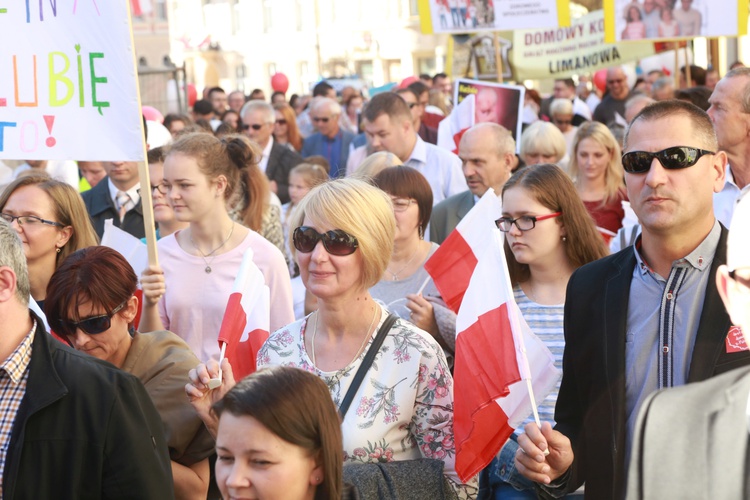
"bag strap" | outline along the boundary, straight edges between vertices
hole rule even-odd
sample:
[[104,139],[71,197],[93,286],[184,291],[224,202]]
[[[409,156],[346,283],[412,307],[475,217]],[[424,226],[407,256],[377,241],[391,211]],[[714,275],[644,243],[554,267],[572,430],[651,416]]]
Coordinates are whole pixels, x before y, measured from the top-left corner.
[[366,374],[369,370],[377,353],[382,345],[386,336],[398,318],[395,314],[390,313],[383,323],[370,347],[353,379],[351,384],[340,405],[339,410],[342,422]]

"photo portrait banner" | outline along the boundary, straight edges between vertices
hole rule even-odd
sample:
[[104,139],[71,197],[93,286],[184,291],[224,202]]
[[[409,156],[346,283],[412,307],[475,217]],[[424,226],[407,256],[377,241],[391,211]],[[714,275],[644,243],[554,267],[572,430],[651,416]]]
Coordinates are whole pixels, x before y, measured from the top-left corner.
[[610,42],[637,40],[675,40],[699,37],[737,36],[747,34],[748,4],[747,0],[605,0],[603,5],[605,14],[605,41]]
[[137,79],[127,0],[0,0],[0,31],[5,41],[0,56],[0,159],[39,160],[144,161],[143,133],[138,98]]
[[419,0],[418,7],[422,32],[426,34],[439,33],[461,33],[566,26],[570,25],[570,15],[569,0]]

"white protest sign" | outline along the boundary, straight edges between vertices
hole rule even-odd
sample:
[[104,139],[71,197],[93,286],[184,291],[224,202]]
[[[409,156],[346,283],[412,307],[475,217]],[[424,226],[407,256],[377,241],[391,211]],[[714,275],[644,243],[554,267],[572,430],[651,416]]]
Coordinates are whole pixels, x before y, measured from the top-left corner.
[[3,35],[3,48],[0,52],[0,159],[144,161],[143,136],[127,0],[0,0],[0,31]]

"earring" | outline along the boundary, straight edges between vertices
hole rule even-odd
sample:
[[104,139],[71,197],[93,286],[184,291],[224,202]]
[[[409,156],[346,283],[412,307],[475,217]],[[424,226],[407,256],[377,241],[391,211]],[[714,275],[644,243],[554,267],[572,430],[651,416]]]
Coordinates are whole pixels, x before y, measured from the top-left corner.
[[568,241],[567,240],[566,236],[562,236],[562,241],[564,242]]
[[420,225],[418,229],[418,231],[419,239],[422,240],[424,239],[424,231],[421,225]]
[[61,252],[61,248],[59,247],[56,248],[56,253],[60,254],[59,253]]

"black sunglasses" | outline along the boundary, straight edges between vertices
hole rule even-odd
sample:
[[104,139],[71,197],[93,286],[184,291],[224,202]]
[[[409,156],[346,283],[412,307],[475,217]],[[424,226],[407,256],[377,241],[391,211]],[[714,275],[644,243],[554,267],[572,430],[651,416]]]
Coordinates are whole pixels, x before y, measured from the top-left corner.
[[59,319],[53,323],[57,328],[55,331],[61,335],[71,336],[75,334],[76,330],[79,328],[86,333],[92,335],[99,334],[107,330],[111,327],[111,318],[117,313],[124,308],[129,300],[125,300],[108,314],[90,317],[77,322],[69,320]]
[[287,123],[286,119],[278,119],[274,122],[278,125],[286,125]]
[[353,236],[341,230],[332,230],[322,234],[310,227],[302,226],[296,228],[293,233],[293,244],[297,251],[304,253],[308,253],[312,252],[319,241],[322,241],[324,248],[329,254],[337,256],[345,256],[354,253],[358,247],[358,240]]
[[330,120],[329,119],[328,117],[314,117],[313,120],[315,122],[321,122],[326,123]]
[[712,155],[716,152],[685,146],[675,146],[654,153],[641,151],[628,152],[622,156],[622,162],[624,170],[629,173],[645,173],[649,171],[654,158],[658,159],[663,167],[670,170],[687,168],[695,165],[700,158],[705,155]]
[[251,128],[256,131],[260,130],[263,126],[263,124],[254,124],[250,125],[246,124],[242,124],[240,127],[241,130],[247,130]]

